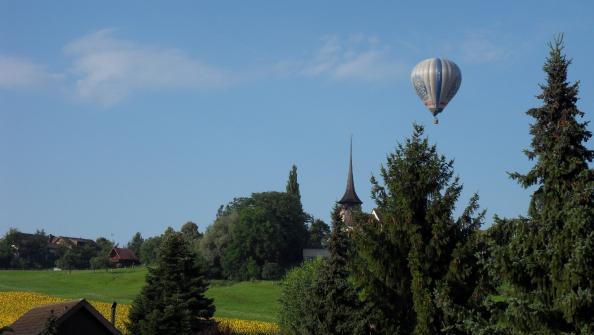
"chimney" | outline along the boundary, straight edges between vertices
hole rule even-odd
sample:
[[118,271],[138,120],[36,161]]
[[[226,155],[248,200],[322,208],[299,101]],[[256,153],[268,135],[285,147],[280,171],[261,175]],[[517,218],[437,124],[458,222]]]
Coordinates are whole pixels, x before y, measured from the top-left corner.
[[117,302],[113,302],[113,303],[111,307],[111,322],[113,326],[115,326],[116,312]]

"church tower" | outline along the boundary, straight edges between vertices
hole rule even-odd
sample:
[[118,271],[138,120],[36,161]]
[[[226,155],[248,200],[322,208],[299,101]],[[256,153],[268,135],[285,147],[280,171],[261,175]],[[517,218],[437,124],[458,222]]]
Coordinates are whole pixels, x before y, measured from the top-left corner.
[[349,224],[350,218],[350,211],[353,207],[360,206],[362,202],[357,195],[355,191],[354,181],[353,177],[352,160],[352,136],[351,138],[350,147],[349,162],[349,166],[347,180],[346,190],[342,198],[338,202],[342,207],[341,215],[345,223]]

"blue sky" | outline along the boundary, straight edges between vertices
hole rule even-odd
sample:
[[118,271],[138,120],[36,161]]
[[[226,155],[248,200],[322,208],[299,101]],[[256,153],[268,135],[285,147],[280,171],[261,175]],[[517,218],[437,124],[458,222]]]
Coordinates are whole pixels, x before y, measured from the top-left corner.
[[[590,121],[594,112],[593,64],[594,6],[591,1],[404,2],[388,1],[336,1],[172,2],[122,1],[81,2],[0,1],[0,229],[3,234],[10,226],[28,232],[43,228],[49,233],[95,238],[102,235],[124,244],[136,230],[149,237],[192,219],[204,230],[213,220],[218,207],[237,197],[268,190],[283,190],[291,164],[297,164],[305,211],[327,220],[333,203],[341,197],[345,187],[349,136],[354,135],[354,167],[356,187],[366,210],[372,209],[369,180],[398,142],[411,134],[413,121],[426,125],[427,134],[445,156],[455,159],[455,169],[465,186],[461,206],[477,191],[490,223],[493,215],[514,216],[525,213],[530,194],[508,179],[506,171],[525,171],[531,166],[521,151],[529,145],[527,109],[537,106],[538,83],[545,81],[541,67],[548,52],[546,44],[555,33],[565,32],[566,54],[574,60],[569,79],[581,81],[579,106]],[[409,72],[416,63],[431,56],[453,59],[463,71],[462,87],[435,125],[410,86]]]

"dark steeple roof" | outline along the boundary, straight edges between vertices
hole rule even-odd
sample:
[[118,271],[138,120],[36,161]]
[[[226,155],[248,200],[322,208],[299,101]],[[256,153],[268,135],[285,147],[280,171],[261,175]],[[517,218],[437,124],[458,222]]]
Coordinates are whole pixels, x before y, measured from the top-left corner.
[[355,191],[352,169],[352,138],[351,136],[350,150],[349,165],[349,169],[348,173],[346,190],[342,198],[338,203],[346,207],[351,207],[357,205],[361,205],[362,202],[357,195]]

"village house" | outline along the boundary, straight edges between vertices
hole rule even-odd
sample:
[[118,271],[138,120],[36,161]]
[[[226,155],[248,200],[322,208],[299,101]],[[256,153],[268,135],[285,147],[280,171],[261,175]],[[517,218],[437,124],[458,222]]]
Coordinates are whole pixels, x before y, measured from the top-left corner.
[[[56,236],[49,234],[47,238],[48,246],[53,249],[56,249],[60,247],[73,248],[78,248],[87,246],[96,247],[96,242],[90,239],[61,236]],[[19,232],[14,233],[14,239],[11,247],[16,255],[27,251],[31,246],[35,244],[35,239],[39,235]]]
[[128,267],[140,264],[140,261],[132,250],[125,248],[121,248],[113,247],[109,254],[109,258],[110,264],[114,267]]
[[76,248],[88,246],[96,246],[96,242],[90,239],[79,238],[62,236],[55,236],[50,233],[48,241],[50,246],[56,247],[63,246],[69,248]]
[[77,335],[81,334],[90,335],[122,335],[115,327],[115,303],[112,309],[112,324],[107,320],[91,305],[84,299],[79,300],[40,306],[32,309],[23,315],[10,326],[10,330],[5,334],[18,335],[37,335],[43,332],[47,328],[49,318],[53,318],[53,323],[57,330],[57,334],[64,335]]

